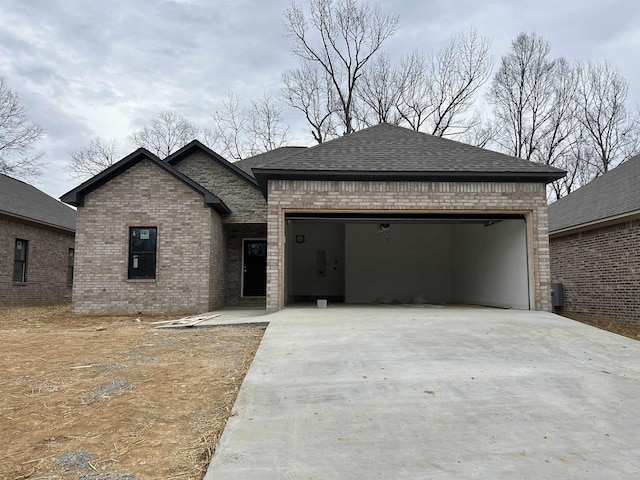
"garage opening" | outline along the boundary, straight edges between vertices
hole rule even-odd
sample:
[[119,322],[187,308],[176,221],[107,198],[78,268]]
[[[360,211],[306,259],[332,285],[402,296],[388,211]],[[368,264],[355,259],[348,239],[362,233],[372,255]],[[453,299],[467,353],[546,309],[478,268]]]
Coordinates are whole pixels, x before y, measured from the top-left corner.
[[285,297],[288,303],[310,302],[320,299],[351,304],[468,304],[523,309],[530,309],[530,295],[526,221],[523,214],[493,215],[460,215],[298,214],[286,214]]

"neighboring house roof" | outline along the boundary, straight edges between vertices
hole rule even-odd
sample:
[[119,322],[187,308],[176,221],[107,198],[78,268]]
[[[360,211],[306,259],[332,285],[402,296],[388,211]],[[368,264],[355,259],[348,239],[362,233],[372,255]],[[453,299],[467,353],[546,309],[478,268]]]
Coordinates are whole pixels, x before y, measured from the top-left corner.
[[587,226],[591,224],[609,221],[621,216],[625,216],[636,213],[640,213],[640,154],[620,165],[559,200],[549,205],[549,229],[550,233]]
[[204,204],[212,208],[217,212],[222,215],[231,213],[229,209],[219,197],[192,180],[144,148],[140,148],[135,151],[121,160],[62,196],[61,200],[66,203],[76,206],[82,206],[86,195],[111,180],[142,160],[148,160],[196,192],[202,195],[204,199]]
[[303,150],[307,149],[307,147],[299,146],[285,146],[244,159],[232,163],[253,177],[252,168],[267,168],[278,165],[280,161]]
[[70,231],[75,231],[76,223],[76,212],[72,209],[38,189],[19,180],[0,174],[0,213],[19,218]]
[[165,159],[166,162],[173,166],[192,154],[196,151],[200,151],[209,156],[212,160],[217,162],[224,167],[228,169],[251,185],[256,187],[257,183],[252,174],[240,168],[235,163],[231,163],[215,152],[197,140],[194,140]]
[[380,124],[280,158],[263,167],[253,167],[253,173],[265,192],[267,179],[287,178],[292,179],[345,179],[364,180],[369,179],[434,181],[438,180],[461,181],[530,181],[547,183],[563,177],[566,172],[557,168],[509,156],[504,154],[389,124]]

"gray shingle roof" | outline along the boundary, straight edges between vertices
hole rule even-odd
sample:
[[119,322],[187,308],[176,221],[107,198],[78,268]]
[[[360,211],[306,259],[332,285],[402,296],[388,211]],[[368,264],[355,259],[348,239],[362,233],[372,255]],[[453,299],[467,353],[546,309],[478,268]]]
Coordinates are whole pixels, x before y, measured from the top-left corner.
[[594,222],[605,221],[609,218],[640,210],[640,156],[639,154],[568,195],[555,202],[549,206],[549,233]]
[[388,124],[380,124],[375,126],[311,147],[277,159],[261,168],[303,171],[405,172],[510,173],[548,175],[562,177],[565,171],[544,165],[512,157],[504,154],[397,126]]
[[232,163],[253,177],[252,168],[277,168],[277,166],[281,161],[290,156],[305,150],[308,147],[294,146],[285,146],[244,159]]
[[0,213],[23,218],[47,225],[75,231],[76,223],[76,214],[74,210],[36,188],[30,185],[2,174],[0,174]]

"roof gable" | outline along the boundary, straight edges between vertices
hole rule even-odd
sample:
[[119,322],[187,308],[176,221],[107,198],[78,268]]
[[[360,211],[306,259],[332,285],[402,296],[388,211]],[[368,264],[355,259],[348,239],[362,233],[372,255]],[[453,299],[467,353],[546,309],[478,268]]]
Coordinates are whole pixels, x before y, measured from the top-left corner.
[[67,206],[33,186],[8,176],[0,174],[0,213],[12,216],[71,231],[75,231],[76,221],[76,212]]
[[550,233],[594,223],[598,223],[618,216],[640,211],[640,155],[637,155],[564,197],[549,205],[549,229]]
[[108,182],[142,160],[147,160],[163,170],[179,181],[183,183],[196,192],[203,196],[205,205],[211,207],[217,212],[222,215],[231,213],[229,209],[220,198],[215,195],[174,168],[166,162],[161,160],[156,156],[144,148],[140,148],[135,151],[121,160],[62,196],[61,200],[66,203],[76,206],[82,206],[86,195],[96,189]]
[[212,159],[210,160],[217,162],[241,178],[254,187],[257,187],[257,183],[253,176],[221,156],[197,140],[194,140],[165,159],[165,162],[173,166],[186,158],[196,151],[204,153]]

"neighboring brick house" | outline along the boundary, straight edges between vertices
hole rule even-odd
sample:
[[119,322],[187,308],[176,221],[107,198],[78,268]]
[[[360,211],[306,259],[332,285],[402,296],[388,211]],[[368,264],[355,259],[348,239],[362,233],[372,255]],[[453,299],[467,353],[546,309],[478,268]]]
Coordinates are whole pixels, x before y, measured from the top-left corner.
[[0,174],[0,306],[44,305],[71,302],[74,261],[74,238],[76,214],[74,210],[34,187],[16,179]]
[[309,148],[285,147],[232,164],[195,140],[163,161],[142,148],[63,196],[62,200],[78,207],[76,270],[74,309],[79,312],[130,311],[202,311],[227,306],[261,306],[275,311],[290,303],[327,299],[332,302],[359,303],[461,303],[550,310],[546,184],[565,175],[561,170],[387,124],[383,124]]
[[555,308],[558,313],[575,318],[598,322],[615,322],[619,324],[640,326],[640,155],[627,161],[549,206],[549,221],[552,282],[562,283],[564,292],[563,305]]

